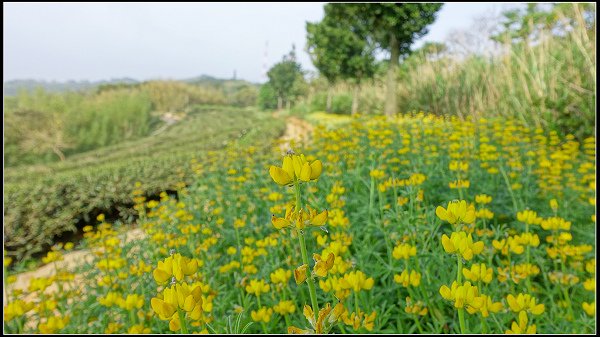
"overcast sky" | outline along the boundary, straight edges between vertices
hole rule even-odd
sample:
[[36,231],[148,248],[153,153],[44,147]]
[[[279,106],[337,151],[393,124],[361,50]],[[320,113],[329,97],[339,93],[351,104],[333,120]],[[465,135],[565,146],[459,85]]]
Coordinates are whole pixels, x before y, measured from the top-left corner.
[[[238,78],[256,82],[265,81],[263,67],[269,67],[280,60],[295,43],[299,60],[305,69],[314,70],[305,49],[305,21],[319,21],[323,16],[323,3],[291,3],[287,4],[265,3],[208,3],[128,4],[106,3],[85,4],[57,3],[4,3],[4,56],[4,80],[21,79],[58,80],[103,80],[126,77],[142,80],[153,79],[184,79],[204,74],[222,78],[231,78],[236,70]],[[482,3],[451,3],[444,5],[428,35],[418,42],[417,46],[426,41],[442,41],[453,29],[468,28],[473,17],[491,11],[499,11],[509,5]]]

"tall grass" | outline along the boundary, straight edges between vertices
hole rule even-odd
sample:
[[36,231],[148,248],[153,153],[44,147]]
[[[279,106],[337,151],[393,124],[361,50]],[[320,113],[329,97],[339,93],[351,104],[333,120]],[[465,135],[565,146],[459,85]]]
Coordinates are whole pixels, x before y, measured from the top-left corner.
[[435,60],[416,55],[405,63],[401,71],[398,91],[400,111],[422,110],[474,119],[494,116],[515,117],[528,126],[556,130],[564,134],[570,133],[580,138],[594,134],[596,76],[595,51],[595,20],[593,29],[586,28],[579,8],[575,5],[569,16],[576,24],[563,37],[543,31],[538,41],[534,45],[505,43],[502,54],[488,58],[474,55],[463,60],[446,57]]

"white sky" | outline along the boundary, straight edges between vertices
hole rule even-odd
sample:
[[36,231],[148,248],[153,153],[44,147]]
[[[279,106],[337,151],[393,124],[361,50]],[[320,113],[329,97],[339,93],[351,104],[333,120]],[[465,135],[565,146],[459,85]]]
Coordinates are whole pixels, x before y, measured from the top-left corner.
[[[323,16],[323,3],[203,3],[127,4],[105,3],[4,3],[4,56],[4,80],[21,79],[58,80],[103,80],[126,77],[142,80],[161,78],[182,79],[206,74],[220,78],[231,78],[235,69],[239,78],[262,83],[265,46],[268,40],[266,67],[279,61],[295,43],[299,61],[305,69],[314,70],[305,49],[305,21],[320,21]],[[473,17],[491,10],[498,12],[511,4],[469,3],[450,3],[443,6],[435,23],[430,26],[430,33],[414,46],[420,45],[424,41],[442,41],[451,30],[469,27]]]

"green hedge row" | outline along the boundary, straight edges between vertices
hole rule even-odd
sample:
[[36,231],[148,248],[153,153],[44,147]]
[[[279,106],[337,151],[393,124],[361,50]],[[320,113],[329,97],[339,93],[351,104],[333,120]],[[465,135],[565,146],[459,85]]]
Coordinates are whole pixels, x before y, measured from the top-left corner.
[[63,163],[5,170],[4,210],[4,245],[7,255],[21,260],[43,251],[60,236],[77,230],[78,222],[85,223],[101,212],[117,213],[122,220],[132,220],[132,193],[136,181],[142,182],[142,190],[146,196],[155,195],[164,190],[174,189],[178,182],[189,182],[193,174],[191,160],[195,157],[200,164],[205,153],[210,150],[218,150],[240,141],[264,147],[283,132],[284,120],[272,118],[270,114],[252,110],[235,108],[212,110],[197,107],[189,117],[160,134],[139,140],[101,149],[72,158]]

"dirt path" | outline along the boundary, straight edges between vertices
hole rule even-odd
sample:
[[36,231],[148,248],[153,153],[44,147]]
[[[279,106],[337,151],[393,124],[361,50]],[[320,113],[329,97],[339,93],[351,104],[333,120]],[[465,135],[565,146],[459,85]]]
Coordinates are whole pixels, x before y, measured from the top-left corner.
[[[16,275],[16,281],[6,287],[8,292],[18,289],[26,290],[32,278],[50,277],[55,274],[57,269],[62,270],[71,270],[76,266],[84,263],[88,263],[93,260],[93,253],[86,249],[69,252],[63,255],[63,260],[48,264],[42,266],[35,270],[21,273]],[[282,153],[294,148],[300,143],[308,141],[310,135],[313,129],[311,124],[295,116],[287,117],[285,133],[280,139],[280,146]],[[146,235],[141,228],[135,228],[124,233],[125,235],[125,242],[142,239]],[[76,287],[84,277],[81,275],[77,275],[73,283]],[[46,289],[46,293],[50,293],[57,290],[56,284]],[[30,301],[35,300],[35,296],[31,295],[25,300]],[[272,117],[280,118],[275,112]],[[6,296],[2,301],[6,306]]]
[[[56,269],[64,271],[64,270],[71,271],[78,265],[93,261],[93,253],[87,249],[83,249],[65,253],[62,260],[44,265],[35,270],[21,273],[16,275],[16,281],[5,287],[9,293],[16,289],[20,289],[26,291],[32,278],[43,278],[50,277],[56,274]],[[145,234],[141,228],[135,228],[124,233],[125,242],[130,242],[134,240],[138,240],[144,238]],[[76,276],[72,283],[74,286],[78,286],[83,278],[82,274]],[[46,289],[45,293],[51,293],[58,290],[55,283]],[[27,301],[32,301],[36,299],[35,294],[31,294],[24,299]],[[6,305],[6,297],[3,297],[3,305]]]
[[308,141],[311,134],[313,130],[313,126],[309,123],[299,118],[294,116],[289,116],[286,122],[286,129],[283,135],[280,140],[280,148],[283,154],[290,149],[294,149],[299,143],[303,143]]

